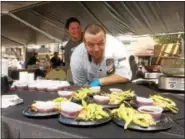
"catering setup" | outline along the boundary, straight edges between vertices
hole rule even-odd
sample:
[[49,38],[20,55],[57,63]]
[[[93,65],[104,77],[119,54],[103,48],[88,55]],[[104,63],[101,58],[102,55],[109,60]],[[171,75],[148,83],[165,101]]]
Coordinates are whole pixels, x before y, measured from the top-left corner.
[[[21,2],[3,1],[1,4],[1,26],[2,58],[0,59],[1,65],[1,120],[2,138],[108,138],[184,138],[184,80],[185,78],[184,71],[184,2],[173,1],[153,2],[149,1],[143,2],[139,2],[120,1],[118,2],[110,1],[25,1]],[[118,43],[112,43],[110,49],[119,48],[114,46],[120,43],[128,50],[128,59],[130,66],[131,73],[127,65],[128,72],[122,71],[133,77],[127,82],[102,85],[98,79],[103,77],[104,71],[108,77],[115,71],[122,72],[121,68],[126,65],[120,65],[127,57],[118,59],[123,55],[118,56],[110,53],[114,57],[112,66],[106,61],[103,66],[119,68],[111,71],[110,75],[103,69],[98,69],[101,65],[96,63],[93,68],[82,72],[93,72],[88,74],[88,77],[97,73],[92,70],[98,70],[99,75],[91,80],[87,79],[87,84],[78,87],[74,79],[74,70],[71,69],[70,61],[70,57],[76,47],[70,46],[74,43],[72,38],[75,33],[70,34],[66,22],[69,17],[75,17],[80,21],[79,26],[80,30],[77,34],[81,37],[85,28],[89,24],[99,23],[104,29],[106,33],[116,38]],[[9,63],[17,65],[17,68],[11,67]],[[75,57],[78,63],[78,61],[81,55]],[[142,53],[138,56],[135,50]],[[93,58],[88,54],[89,61]],[[83,78],[80,73],[78,78]],[[66,47],[69,46],[69,53]],[[10,63],[10,58],[13,59]]]

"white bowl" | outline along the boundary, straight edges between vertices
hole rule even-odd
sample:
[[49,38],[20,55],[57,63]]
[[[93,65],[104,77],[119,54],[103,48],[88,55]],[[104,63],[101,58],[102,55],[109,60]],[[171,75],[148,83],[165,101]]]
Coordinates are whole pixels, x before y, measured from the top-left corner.
[[26,82],[17,82],[16,81],[15,86],[27,86],[29,84]]
[[17,82],[19,83],[15,83],[17,84],[15,85],[17,89],[26,89],[28,87],[28,83],[24,82]]
[[51,112],[56,110],[57,108],[57,106],[55,102],[47,101],[49,102],[40,101],[32,105],[32,107],[36,107],[39,113],[40,112]]
[[69,90],[70,88],[70,84],[66,81],[60,81],[58,82],[59,86],[59,90]]
[[137,96],[136,99],[136,103],[140,106],[149,106],[153,105],[153,100],[148,98],[142,97]]
[[69,98],[74,94],[74,91],[58,91],[58,95],[62,97]]
[[42,83],[37,83],[37,90],[40,91],[46,91],[47,89],[46,85]]
[[50,92],[54,91],[57,91],[58,90],[58,86],[57,85],[53,85],[49,87],[48,86],[47,91],[52,91]]
[[99,93],[101,89],[100,86],[96,86],[94,87],[90,87],[89,89],[94,92],[97,93]]
[[37,84],[35,83],[30,83],[28,86],[28,88],[30,91],[38,89],[37,88]]
[[94,95],[93,97],[96,103],[103,104],[108,104],[110,100],[111,99],[107,96]]
[[151,114],[154,120],[156,121],[160,120],[162,112],[163,112],[163,108],[156,106],[141,106],[143,107],[139,107],[138,110],[140,112],[144,113]]
[[83,108],[81,105],[71,102],[67,101],[66,102],[62,102],[61,105],[61,115],[62,115],[69,118],[75,118],[77,115]]
[[118,88],[110,88],[109,90],[112,92],[123,92],[123,90]]

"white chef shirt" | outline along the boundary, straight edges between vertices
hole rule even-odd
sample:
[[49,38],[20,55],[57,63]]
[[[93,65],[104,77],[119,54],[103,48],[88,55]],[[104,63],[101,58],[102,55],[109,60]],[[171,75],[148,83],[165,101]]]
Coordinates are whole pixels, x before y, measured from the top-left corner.
[[89,56],[85,47],[84,43],[81,43],[74,51],[71,57],[71,63],[70,63],[73,80],[74,83],[78,85],[87,85],[94,80],[98,79],[102,77],[105,77],[111,74],[116,74],[123,77],[128,79],[131,80],[132,73],[130,69],[129,58],[128,52],[127,51],[123,44],[114,37],[110,35],[107,34],[106,37],[105,51],[105,55],[104,58],[100,64],[96,64],[92,61],[94,60],[89,61]]

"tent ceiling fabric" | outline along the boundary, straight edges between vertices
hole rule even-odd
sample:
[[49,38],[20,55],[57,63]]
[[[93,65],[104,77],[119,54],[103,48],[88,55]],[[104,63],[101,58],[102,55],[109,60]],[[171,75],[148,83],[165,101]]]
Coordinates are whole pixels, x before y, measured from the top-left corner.
[[38,2],[22,2],[14,1],[16,2],[3,1],[2,4],[1,11],[6,12],[8,11],[12,11],[17,9],[22,8],[35,4],[40,3]]
[[7,46],[9,47],[16,46],[24,45],[22,44],[17,42],[3,36],[1,36],[1,45],[4,46],[8,47]]
[[[72,16],[76,17],[80,20],[82,25],[82,30],[87,24],[94,23],[99,23],[105,28],[107,32],[115,36],[121,34],[129,33],[131,32],[135,34],[150,34],[163,33],[180,32],[184,32],[184,2],[175,2],[171,1],[163,2],[152,1],[154,2],[146,1],[141,2],[137,1],[133,2],[129,1],[106,2],[100,1],[59,1],[53,2],[48,2],[44,4],[34,6],[30,8],[25,9],[12,13],[20,18],[36,27],[53,36],[58,39],[62,40],[66,39],[66,35],[64,27],[65,22],[67,18]],[[24,44],[44,44],[54,42],[54,40],[50,39],[46,36],[34,30],[13,18],[7,15],[1,16],[2,24],[2,35],[15,41]],[[16,8],[20,8],[16,2],[2,2],[2,10],[12,10],[16,11]],[[21,3],[25,3],[25,7],[33,2],[19,2]],[[7,6],[7,3],[10,3],[10,6]]]
[[29,27],[23,24],[19,21],[18,21],[7,15],[2,17],[4,18],[1,21],[1,27],[2,25],[1,32],[2,36],[3,36],[19,43],[24,45],[31,44],[38,44],[38,42],[44,43],[48,43],[52,42],[52,40],[38,32],[37,32]]

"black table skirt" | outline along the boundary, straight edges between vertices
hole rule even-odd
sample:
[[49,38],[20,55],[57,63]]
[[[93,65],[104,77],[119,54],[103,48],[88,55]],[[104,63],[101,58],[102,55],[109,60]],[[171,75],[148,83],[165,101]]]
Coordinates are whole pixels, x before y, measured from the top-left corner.
[[1,94],[2,94],[6,93],[9,89],[9,85],[7,76],[3,76],[2,78],[1,76]]
[[[82,128],[76,127],[67,126],[59,123],[58,121],[58,117],[56,117],[45,119],[38,119],[28,118],[22,115],[22,111],[35,100],[47,100],[56,98],[58,96],[57,92],[50,93],[48,92],[37,92],[19,91],[14,92],[20,97],[24,99],[24,104],[19,105],[8,108],[2,110],[2,121],[8,124],[11,135],[16,136],[23,138],[29,137],[30,138],[36,138],[40,137],[45,138],[49,137],[50,138],[108,138],[164,138],[184,138],[184,124],[181,124],[181,122],[184,122],[184,98],[173,95],[165,94],[164,95],[175,100],[180,110],[178,114],[175,115],[171,114],[171,116],[175,121],[172,128],[166,131],[152,132],[141,132],[127,129],[127,131],[111,122],[101,126],[95,127]],[[131,83],[126,84],[121,84],[104,87],[101,89],[108,92],[109,88],[116,87],[125,90],[129,89],[133,89],[137,95],[147,97],[151,94],[159,93],[143,86],[138,85]],[[71,90],[77,89],[77,87],[73,87]],[[13,132],[18,134],[13,135]]]

